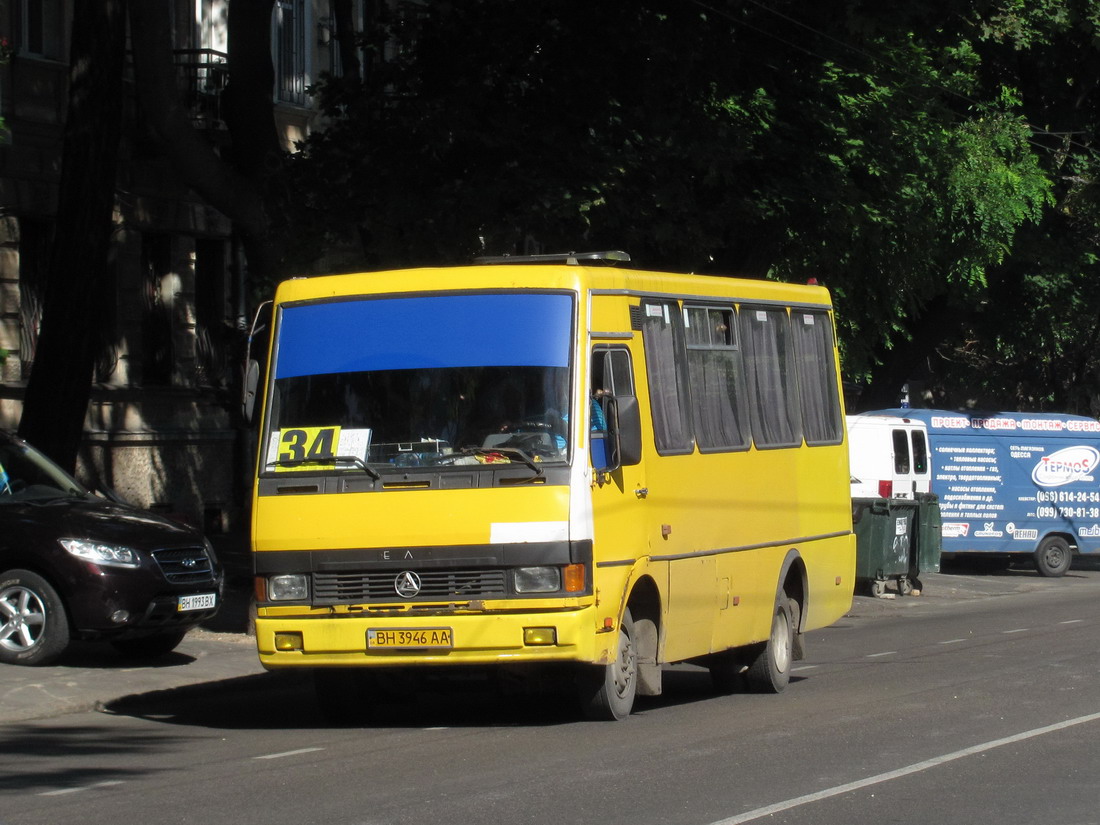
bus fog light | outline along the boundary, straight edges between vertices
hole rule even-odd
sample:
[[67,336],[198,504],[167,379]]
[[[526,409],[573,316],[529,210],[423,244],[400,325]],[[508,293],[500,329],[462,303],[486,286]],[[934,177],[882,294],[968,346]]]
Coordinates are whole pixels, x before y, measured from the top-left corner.
[[531,646],[550,646],[557,645],[556,628],[552,627],[532,627],[528,628],[524,628],[524,644]]
[[516,568],[514,576],[515,588],[517,593],[532,593],[555,592],[561,589],[561,577],[558,567],[534,567]]
[[291,575],[280,575],[271,577],[268,582],[268,596],[271,601],[297,601],[309,599],[309,584],[307,575],[293,574]]
[[275,649],[279,651],[299,651],[303,649],[303,636],[301,632],[276,632],[274,640]]

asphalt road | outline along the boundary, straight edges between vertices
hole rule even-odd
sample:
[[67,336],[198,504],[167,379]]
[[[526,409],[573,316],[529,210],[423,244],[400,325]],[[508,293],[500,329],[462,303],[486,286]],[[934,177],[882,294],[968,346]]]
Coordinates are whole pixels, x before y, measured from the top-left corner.
[[307,682],[295,677],[252,676],[114,703],[104,711],[12,724],[0,728],[0,825],[55,823],[342,823],[347,824],[453,822],[727,825],[744,822],[850,825],[854,823],[1100,823],[1100,790],[1095,767],[1100,748],[1100,570],[1085,570],[1058,581],[1021,574],[1011,593],[979,583],[950,598],[951,577],[936,577],[939,596],[890,602],[859,598],[851,614],[833,627],[810,634],[808,655],[782,696],[714,695],[707,672],[687,666],[668,669],[664,697],[642,701],[626,723],[582,723],[572,712],[545,700],[505,701],[478,689],[424,694],[414,702],[388,705],[375,727],[325,727],[315,711]]

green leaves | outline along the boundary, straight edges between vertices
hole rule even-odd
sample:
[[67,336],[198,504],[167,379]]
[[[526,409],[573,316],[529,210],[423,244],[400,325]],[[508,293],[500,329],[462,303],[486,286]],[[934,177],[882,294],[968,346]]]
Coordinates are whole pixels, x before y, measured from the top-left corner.
[[[1053,364],[1073,343],[1064,337],[1099,313],[1088,294],[1100,217],[1093,150],[1100,68],[1096,37],[1100,0],[934,0],[901,4],[766,0],[700,5],[657,0],[635,3],[458,0],[410,7],[416,14],[378,19],[365,39],[396,44],[363,83],[327,80],[318,89],[332,125],[308,138],[293,166],[304,236],[358,244],[358,265],[368,267],[464,261],[473,255],[594,248],[627,248],[640,266],[801,280],[816,276],[833,289],[839,310],[845,373],[886,398],[910,378],[963,388],[987,387],[994,407],[1065,396],[1069,379],[1051,367],[1033,391],[1005,390],[1022,359],[1039,352]],[[1036,330],[1004,315],[1028,310],[999,297],[1005,289],[1038,305],[1057,304],[1070,314],[1064,332]],[[1072,247],[1051,272],[1056,246]]]

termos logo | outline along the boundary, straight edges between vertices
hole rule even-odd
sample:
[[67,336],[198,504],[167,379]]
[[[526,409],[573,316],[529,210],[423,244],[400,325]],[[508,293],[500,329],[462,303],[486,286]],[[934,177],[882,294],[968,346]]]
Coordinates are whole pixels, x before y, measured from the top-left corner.
[[1074,446],[1059,450],[1042,458],[1032,471],[1032,479],[1037,485],[1045,487],[1057,487],[1077,481],[1093,481],[1091,474],[1100,462],[1100,451],[1090,446]]

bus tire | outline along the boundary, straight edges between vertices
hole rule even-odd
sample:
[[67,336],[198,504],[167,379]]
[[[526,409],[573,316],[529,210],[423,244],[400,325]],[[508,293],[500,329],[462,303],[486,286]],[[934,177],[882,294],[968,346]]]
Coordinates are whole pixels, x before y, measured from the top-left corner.
[[638,676],[638,667],[634,628],[631,613],[627,607],[620,623],[615,661],[609,665],[586,669],[578,678],[579,694],[586,717],[593,720],[620,721],[627,718],[632,710],[637,690]]
[[1034,556],[1035,565],[1039,573],[1046,577],[1060,577],[1065,575],[1070,568],[1072,561],[1072,550],[1069,544],[1063,537],[1055,535],[1046,537],[1039,545]]
[[758,693],[781,693],[789,683],[792,660],[794,629],[789,599],[785,593],[781,593],[775,607],[769,639],[760,649],[744,674],[746,683],[750,691]]

